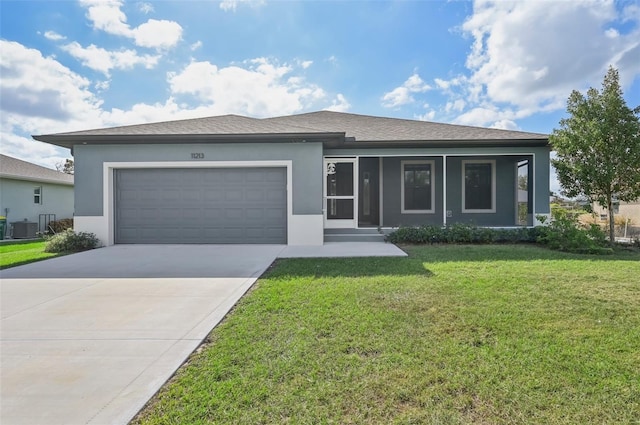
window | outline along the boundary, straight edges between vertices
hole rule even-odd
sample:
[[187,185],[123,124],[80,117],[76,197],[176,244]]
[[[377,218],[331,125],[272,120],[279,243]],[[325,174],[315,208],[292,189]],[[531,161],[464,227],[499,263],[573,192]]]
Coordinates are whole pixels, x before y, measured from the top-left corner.
[[401,161],[402,176],[401,185],[401,213],[434,213],[434,191],[433,187],[434,173],[434,161]]
[[463,213],[495,213],[496,197],[495,198],[496,189],[495,160],[470,160],[468,161],[462,161],[462,209]]
[[36,204],[42,204],[42,187],[36,187],[33,192],[34,202]]

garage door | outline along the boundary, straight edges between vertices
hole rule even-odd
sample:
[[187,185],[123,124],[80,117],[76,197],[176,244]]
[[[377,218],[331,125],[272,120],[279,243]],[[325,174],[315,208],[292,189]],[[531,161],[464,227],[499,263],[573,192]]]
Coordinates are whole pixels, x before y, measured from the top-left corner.
[[115,181],[115,241],[120,244],[135,243],[163,244],[169,243],[238,244],[242,243],[283,244],[287,242],[287,217],[286,168],[218,168],[214,169],[128,169],[116,170]]

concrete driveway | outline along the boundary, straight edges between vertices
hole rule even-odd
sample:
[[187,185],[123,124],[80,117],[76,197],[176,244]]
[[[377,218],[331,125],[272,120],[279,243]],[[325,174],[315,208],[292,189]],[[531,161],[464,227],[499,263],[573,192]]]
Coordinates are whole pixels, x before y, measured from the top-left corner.
[[278,245],[168,245],[119,245],[0,271],[1,319],[1,387],[0,424],[126,424],[173,373],[280,253],[285,247]]

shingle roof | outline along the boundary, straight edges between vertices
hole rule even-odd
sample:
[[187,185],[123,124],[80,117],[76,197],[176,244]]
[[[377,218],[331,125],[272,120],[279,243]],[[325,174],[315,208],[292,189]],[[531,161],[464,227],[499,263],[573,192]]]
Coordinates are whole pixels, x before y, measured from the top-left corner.
[[353,137],[358,141],[427,141],[482,140],[547,139],[548,135],[533,133],[449,124],[413,120],[390,118],[324,111],[265,119],[264,121],[282,124],[304,126],[320,130],[345,131],[347,137]]
[[37,140],[71,148],[74,143],[123,141],[128,143],[137,141],[151,143],[163,140],[167,143],[174,143],[177,135],[204,140],[235,140],[279,137],[292,139],[296,136],[323,138],[335,142],[339,139],[351,143],[403,142],[407,143],[444,142],[477,143],[508,142],[526,142],[547,143],[549,136],[542,134],[402,119],[324,111],[294,115],[260,119],[234,115],[229,115],[116,127],[47,135],[32,136]]
[[245,135],[266,134],[291,134],[324,133],[326,131],[301,127],[286,123],[271,122],[266,120],[234,115],[223,115],[210,117],[125,126],[98,129],[55,134],[58,136],[78,136],[133,135],[211,135],[215,134],[234,135],[241,134]]
[[74,185],[74,176],[24,161],[5,155],[0,155],[0,177],[23,180],[54,183],[68,185]]

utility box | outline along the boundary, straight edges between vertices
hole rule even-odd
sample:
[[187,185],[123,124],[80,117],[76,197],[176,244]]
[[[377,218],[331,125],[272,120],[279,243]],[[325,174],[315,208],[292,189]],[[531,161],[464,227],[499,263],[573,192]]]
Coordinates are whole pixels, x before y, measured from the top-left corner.
[[12,237],[15,239],[24,239],[35,238],[38,230],[38,223],[32,222],[23,221],[19,222],[15,222],[11,223],[13,227],[13,233]]

